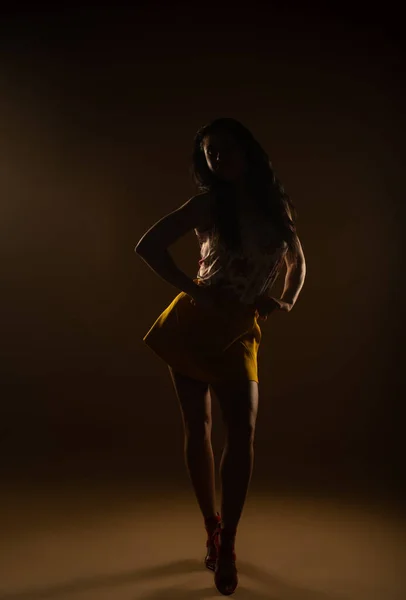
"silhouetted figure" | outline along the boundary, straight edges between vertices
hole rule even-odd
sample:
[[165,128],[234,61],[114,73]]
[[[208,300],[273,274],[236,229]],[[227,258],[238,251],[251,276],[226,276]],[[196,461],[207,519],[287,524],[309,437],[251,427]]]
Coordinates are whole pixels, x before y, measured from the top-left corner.
[[[225,595],[231,594],[238,585],[235,550],[235,538],[252,474],[254,436],[258,403],[258,352],[262,335],[257,319],[266,319],[273,310],[290,311],[297,300],[304,281],[306,269],[304,254],[295,228],[296,210],[277,178],[267,155],[248,129],[234,119],[220,118],[199,129],[195,136],[192,159],[192,173],[199,192],[176,210],[163,217],[144,234],[135,250],[158,275],[181,291],[156,320],[143,339],[150,348],[168,364],[182,412],[185,435],[185,459],[207,532],[205,565],[215,571],[215,585]],[[221,514],[216,511],[214,462],[211,441],[211,404],[210,388],[217,394],[226,430],[226,440],[220,465],[221,487]],[[192,280],[176,266],[168,251],[169,246],[193,228],[200,246],[199,267],[196,278]],[[270,297],[270,291],[284,263],[287,268],[282,298]]]

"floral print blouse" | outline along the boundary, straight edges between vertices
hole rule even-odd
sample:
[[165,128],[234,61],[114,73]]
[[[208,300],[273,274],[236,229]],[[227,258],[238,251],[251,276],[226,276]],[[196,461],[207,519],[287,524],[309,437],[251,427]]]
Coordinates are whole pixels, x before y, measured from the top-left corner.
[[276,281],[288,247],[286,242],[281,240],[272,224],[262,216],[257,214],[250,214],[240,218],[240,225],[242,248],[236,251],[228,248],[218,238],[213,229],[202,231],[195,229],[200,248],[200,257],[197,278],[208,285],[221,283],[222,287],[232,290],[243,304],[252,304],[258,295],[268,292]]

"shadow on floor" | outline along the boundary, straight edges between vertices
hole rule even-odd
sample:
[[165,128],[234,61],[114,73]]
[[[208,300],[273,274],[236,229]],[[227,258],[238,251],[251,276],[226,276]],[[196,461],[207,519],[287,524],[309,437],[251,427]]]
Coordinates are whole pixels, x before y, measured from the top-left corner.
[[[97,590],[142,582],[151,581],[151,587],[155,587],[158,578],[165,578],[176,575],[196,573],[201,573],[204,568],[202,562],[194,559],[187,559],[161,565],[114,575],[83,578],[67,583],[40,588],[35,588],[19,592],[0,595],[0,600],[56,600],[63,595],[87,592],[97,592]],[[262,569],[256,567],[250,563],[242,561],[238,563],[239,572],[250,578],[270,591],[266,592],[251,591],[241,584],[237,587],[238,597],[242,600],[338,600],[343,598],[331,593],[326,593],[298,587],[282,581],[277,577]],[[215,588],[212,573],[207,570],[208,579],[211,583],[200,589],[189,589],[185,586],[178,584],[161,589],[137,595],[137,600],[199,600],[212,595],[221,595]]]

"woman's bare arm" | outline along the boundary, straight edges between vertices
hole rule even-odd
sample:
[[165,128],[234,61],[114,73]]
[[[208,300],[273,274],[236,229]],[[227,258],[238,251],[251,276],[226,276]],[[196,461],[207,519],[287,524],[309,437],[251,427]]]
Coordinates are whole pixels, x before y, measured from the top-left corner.
[[210,213],[210,196],[206,194],[200,194],[191,198],[181,206],[156,222],[141,238],[135,247],[135,251],[157,275],[178,289],[192,295],[197,286],[193,280],[177,267],[168,250],[169,246],[190,231],[207,223]]
[[299,238],[297,238],[298,246],[298,253],[294,262],[290,262],[288,253],[285,258],[285,260],[287,269],[283,292],[280,299],[293,307],[293,306],[297,300],[304,283],[306,272],[306,263],[303,251]]

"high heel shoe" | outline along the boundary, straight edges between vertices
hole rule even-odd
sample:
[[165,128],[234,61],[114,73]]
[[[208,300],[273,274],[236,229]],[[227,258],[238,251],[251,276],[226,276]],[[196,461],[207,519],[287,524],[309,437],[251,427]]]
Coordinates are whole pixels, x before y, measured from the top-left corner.
[[219,535],[220,531],[221,518],[218,512],[214,518],[205,519],[205,526],[207,534],[206,549],[207,547],[206,555],[204,561],[207,568],[214,571],[216,563],[217,555],[217,547],[216,542]]
[[234,550],[235,532],[229,534],[220,529],[220,534],[217,538],[217,558],[215,566],[215,574],[214,579],[217,590],[224,595],[229,595],[234,592],[238,585],[238,577],[236,565],[236,555]]

